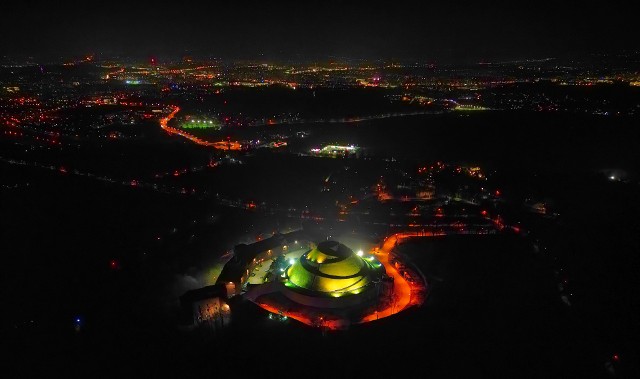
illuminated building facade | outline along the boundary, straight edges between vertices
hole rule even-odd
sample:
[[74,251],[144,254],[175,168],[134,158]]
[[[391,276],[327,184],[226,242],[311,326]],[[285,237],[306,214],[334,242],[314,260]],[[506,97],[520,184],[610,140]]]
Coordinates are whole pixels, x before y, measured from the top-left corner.
[[213,327],[222,327],[227,325],[230,321],[230,308],[228,302],[229,287],[221,284],[217,284],[186,292],[180,298],[183,316],[187,324],[195,326],[202,325],[207,325]]
[[360,147],[352,145],[345,146],[333,145],[328,145],[321,148],[314,148],[310,150],[311,154],[316,155],[328,157],[344,157],[359,156],[361,151]]
[[321,308],[338,308],[355,306],[377,297],[380,288],[380,284],[385,274],[384,266],[372,256],[363,258],[361,253],[357,254],[344,245],[334,241],[326,241],[318,244],[317,247],[305,253],[285,270],[282,293],[291,300],[300,304]]

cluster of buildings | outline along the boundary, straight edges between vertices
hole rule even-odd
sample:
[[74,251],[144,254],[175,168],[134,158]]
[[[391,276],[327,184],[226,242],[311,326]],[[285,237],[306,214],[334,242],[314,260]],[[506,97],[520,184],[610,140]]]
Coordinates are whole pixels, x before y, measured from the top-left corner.
[[215,285],[187,292],[180,298],[184,313],[185,324],[209,326],[213,321],[215,327],[226,325],[235,296],[242,297],[275,314],[294,318],[311,325],[322,319],[329,324],[344,327],[359,319],[392,290],[392,280],[388,277],[382,264],[375,256],[361,251],[355,252],[344,244],[330,240],[314,243],[303,230],[277,235],[249,245],[243,244],[235,246],[233,257],[224,267]]

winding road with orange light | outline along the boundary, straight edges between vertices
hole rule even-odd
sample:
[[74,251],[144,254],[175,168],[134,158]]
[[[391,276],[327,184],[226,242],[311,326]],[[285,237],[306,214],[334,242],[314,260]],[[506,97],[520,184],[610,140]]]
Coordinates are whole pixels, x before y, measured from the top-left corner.
[[398,271],[389,260],[390,254],[397,244],[399,240],[411,236],[406,233],[391,235],[387,238],[379,249],[375,248],[369,252],[376,256],[379,261],[384,265],[387,275],[393,278],[394,283],[393,294],[394,300],[388,308],[375,312],[363,318],[360,322],[367,322],[390,316],[401,311],[410,305],[412,288],[408,281]]
[[241,144],[236,141],[226,141],[212,142],[206,141],[182,130],[168,126],[168,122],[175,117],[175,116],[180,110],[180,108],[176,106],[171,113],[170,113],[165,117],[160,119],[160,124],[161,128],[170,134],[175,134],[185,138],[199,145],[204,146],[211,147],[222,150],[234,150],[236,151],[241,149]]

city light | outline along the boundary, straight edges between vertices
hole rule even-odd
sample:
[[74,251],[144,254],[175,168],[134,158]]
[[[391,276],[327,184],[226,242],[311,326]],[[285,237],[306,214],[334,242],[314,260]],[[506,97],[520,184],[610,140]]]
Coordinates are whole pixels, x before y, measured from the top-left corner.
[[[517,11],[485,3],[444,12],[447,4],[297,5],[178,4],[169,8],[108,4],[90,13],[79,5],[42,7],[14,2],[4,17],[9,47],[0,60],[0,191],[4,232],[2,245],[8,273],[5,327],[12,330],[7,348],[23,376],[46,365],[39,353],[52,350],[60,368],[80,364],[86,372],[122,371],[154,361],[173,370],[192,371],[191,362],[206,375],[255,376],[283,375],[429,377],[443,372],[455,377],[474,377],[480,368],[496,377],[514,373],[586,373],[616,377],[639,377],[632,349],[638,336],[633,298],[638,222],[637,126],[640,115],[640,52],[636,47],[632,7],[529,6]],[[572,338],[595,329],[598,338]],[[530,359],[532,350],[548,352]]]

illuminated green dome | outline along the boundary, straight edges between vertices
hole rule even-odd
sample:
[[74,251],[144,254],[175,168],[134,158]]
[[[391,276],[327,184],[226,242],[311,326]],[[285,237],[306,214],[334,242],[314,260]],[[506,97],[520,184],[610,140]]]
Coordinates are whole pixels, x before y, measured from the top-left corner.
[[288,287],[316,293],[320,295],[328,295],[339,297],[345,295],[361,293],[367,286],[380,277],[382,270],[382,265],[372,257],[364,259],[356,254],[350,249],[344,245],[334,241],[326,241],[321,243],[314,249],[302,255],[299,260],[287,269]]

